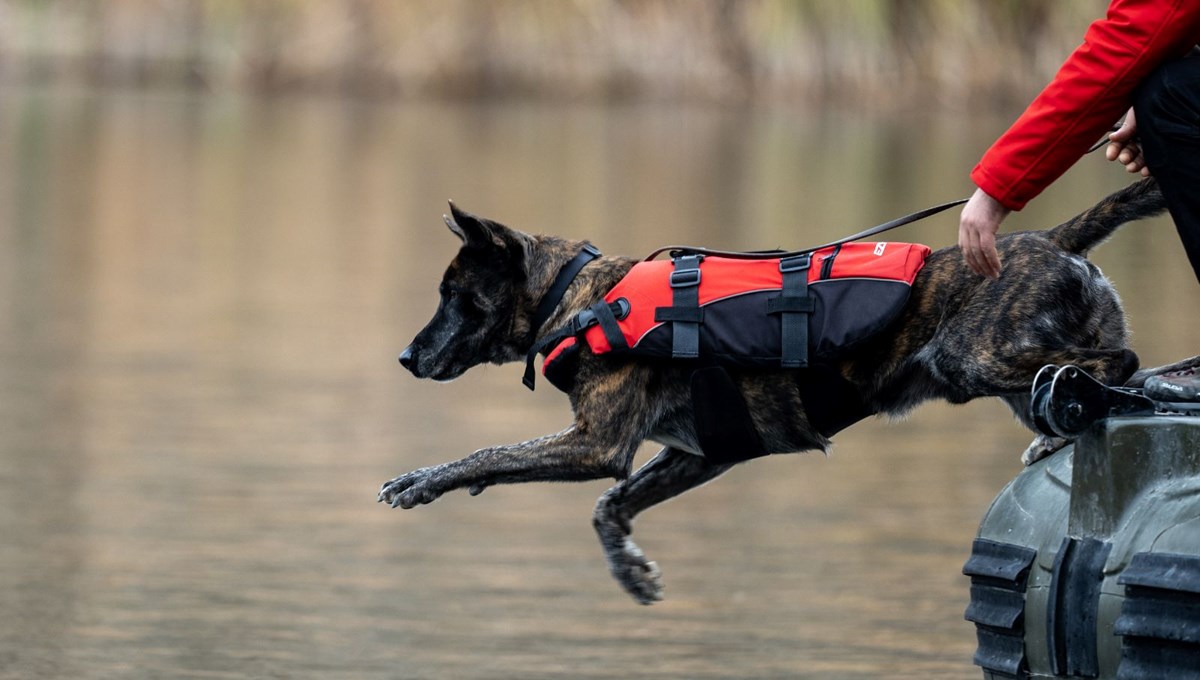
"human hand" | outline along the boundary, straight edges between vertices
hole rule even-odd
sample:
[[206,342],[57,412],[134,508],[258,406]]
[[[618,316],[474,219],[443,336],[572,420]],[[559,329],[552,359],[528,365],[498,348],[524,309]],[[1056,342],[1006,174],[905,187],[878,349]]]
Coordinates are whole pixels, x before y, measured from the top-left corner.
[[960,217],[959,237],[958,242],[966,264],[974,273],[993,279],[999,278],[1001,271],[1001,262],[995,244],[995,238],[1001,223],[1011,211],[981,189],[977,189],[964,207]]
[[1107,147],[1105,153],[1107,160],[1120,162],[1131,173],[1139,173],[1146,178],[1150,175],[1150,171],[1146,164],[1140,145],[1135,140],[1137,127],[1134,110],[1130,107],[1120,128],[1109,135],[1110,142]]

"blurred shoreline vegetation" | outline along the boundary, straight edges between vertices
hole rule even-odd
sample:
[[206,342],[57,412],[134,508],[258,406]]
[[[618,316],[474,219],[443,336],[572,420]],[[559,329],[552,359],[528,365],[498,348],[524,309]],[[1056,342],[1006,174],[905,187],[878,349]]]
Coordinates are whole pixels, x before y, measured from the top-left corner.
[[322,91],[369,97],[528,97],[573,100],[692,100],[732,103],[767,101],[826,103],[832,101],[868,107],[915,106],[974,108],[1020,103],[1031,97],[1079,42],[1088,24],[1104,14],[1103,0],[626,0],[0,0],[0,83],[185,87],[214,92]]

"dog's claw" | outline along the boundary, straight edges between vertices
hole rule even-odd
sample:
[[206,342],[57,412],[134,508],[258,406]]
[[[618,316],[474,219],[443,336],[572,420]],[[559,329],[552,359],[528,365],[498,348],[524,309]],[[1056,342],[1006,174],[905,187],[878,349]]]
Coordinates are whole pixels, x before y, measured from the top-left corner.
[[393,479],[382,485],[379,495],[379,501],[387,503],[393,508],[409,509],[418,505],[428,504],[441,496],[447,489],[440,487],[436,468],[422,468]]

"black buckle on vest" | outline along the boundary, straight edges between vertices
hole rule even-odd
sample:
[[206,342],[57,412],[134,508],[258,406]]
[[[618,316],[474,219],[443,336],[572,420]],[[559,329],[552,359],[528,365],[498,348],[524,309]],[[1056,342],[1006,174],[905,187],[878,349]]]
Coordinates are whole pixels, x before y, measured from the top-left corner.
[[699,285],[701,281],[701,271],[697,267],[696,269],[674,270],[670,276],[670,287],[674,289],[685,288]]
[[589,308],[582,311],[570,322],[569,327],[573,332],[572,334],[578,333],[590,327],[599,323],[595,311]]
[[779,271],[785,274],[809,269],[811,262],[811,254],[806,253],[797,256],[780,260]]

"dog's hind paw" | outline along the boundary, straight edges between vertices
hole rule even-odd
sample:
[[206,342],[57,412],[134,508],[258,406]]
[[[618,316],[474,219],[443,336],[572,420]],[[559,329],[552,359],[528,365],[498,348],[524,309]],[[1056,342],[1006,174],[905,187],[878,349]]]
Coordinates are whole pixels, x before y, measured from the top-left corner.
[[660,570],[655,562],[647,560],[641,549],[631,540],[626,538],[620,550],[609,555],[609,564],[612,575],[639,603],[648,605],[663,599],[663,587]]
[[1022,462],[1026,467],[1033,464],[1064,448],[1071,443],[1071,440],[1057,437],[1051,437],[1044,435],[1039,435],[1034,439],[1023,453],[1021,457]]

